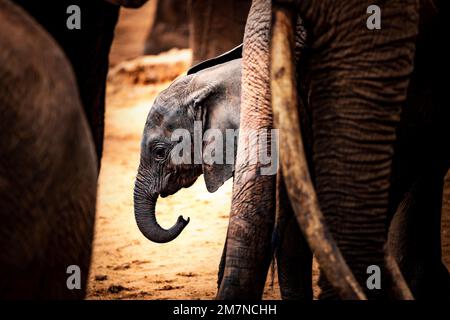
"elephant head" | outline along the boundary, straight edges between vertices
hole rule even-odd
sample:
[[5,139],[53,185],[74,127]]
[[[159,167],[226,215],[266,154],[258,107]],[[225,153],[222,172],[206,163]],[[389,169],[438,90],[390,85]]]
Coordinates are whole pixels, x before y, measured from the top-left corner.
[[[189,222],[180,216],[174,226],[166,231],[157,222],[155,211],[158,196],[164,197],[176,193],[179,189],[190,187],[203,172],[208,192],[214,192],[228,179],[233,175],[234,164],[215,158],[204,161],[207,152],[213,153],[224,148],[225,129],[238,129],[239,123],[241,62],[237,59],[180,77],[157,97],[148,115],[142,138],[140,163],[135,183],[134,198],[135,216],[138,227],[145,237],[154,242],[165,243],[175,239]],[[221,159],[234,159],[234,154]],[[235,143],[233,138],[233,153]]]

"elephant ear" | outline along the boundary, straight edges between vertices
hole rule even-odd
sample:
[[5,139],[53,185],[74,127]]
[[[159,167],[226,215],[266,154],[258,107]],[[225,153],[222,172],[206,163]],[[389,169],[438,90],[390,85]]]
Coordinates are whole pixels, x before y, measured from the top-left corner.
[[[207,163],[204,159],[202,166],[203,173],[206,186],[207,190],[212,193],[216,191],[219,187],[223,185],[225,181],[232,177],[234,172],[234,163],[226,163],[226,151],[224,146],[223,155],[224,163]],[[222,137],[213,137],[210,135],[205,135],[205,140],[203,143],[203,154],[208,153],[208,150],[217,150],[221,147],[220,143],[216,142]],[[233,159],[235,158],[233,155]]]
[[201,62],[193,66],[187,71],[187,75],[193,74],[210,67],[230,61],[235,59],[242,58],[242,48],[243,44],[240,44],[234,48],[218,56]]
[[201,111],[201,117],[203,137],[202,146],[202,169],[207,190],[212,193],[216,191],[227,180],[233,176],[237,145],[238,126],[231,126],[229,117],[230,109],[235,110],[235,114],[239,114],[240,102],[240,96],[233,99],[224,97],[225,89],[211,86],[208,89],[201,92],[201,97],[195,104],[196,109]]

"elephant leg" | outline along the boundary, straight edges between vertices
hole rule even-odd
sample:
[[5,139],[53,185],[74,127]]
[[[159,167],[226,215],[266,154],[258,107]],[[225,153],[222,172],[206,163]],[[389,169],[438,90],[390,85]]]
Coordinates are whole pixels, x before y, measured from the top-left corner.
[[277,177],[277,222],[275,228],[276,239],[275,252],[280,290],[282,299],[287,300],[312,300],[313,296],[312,285],[312,253],[299,227],[288,197],[284,183],[280,173]]
[[414,296],[418,299],[450,298],[450,279],[448,271],[442,262],[441,245],[441,213],[444,176],[442,171],[434,170],[420,177],[406,194],[400,208],[394,216],[389,231],[389,248],[398,262],[401,270]]
[[66,10],[74,2],[69,0],[61,0],[56,2],[51,0],[34,1],[22,0],[13,0],[21,6],[45,28],[62,48],[72,65],[76,78],[82,102],[96,148],[99,168],[103,149],[104,127],[105,98],[106,80],[109,64],[109,54],[114,34],[114,29],[118,19],[120,7],[109,3],[103,0],[82,0],[78,2],[81,12],[81,30],[69,30],[66,26],[66,20],[70,15],[64,14]]
[[189,12],[190,34],[190,46],[193,51],[193,65],[204,60],[215,57],[229,50],[242,43],[244,34],[245,25],[251,2],[250,0],[232,0],[220,1],[198,0],[189,0],[188,8]]
[[225,242],[221,257],[219,264],[218,277],[217,283],[217,287],[219,288],[223,278],[225,268],[225,264],[227,248],[227,241],[225,241]]
[[[418,5],[416,1],[391,1],[383,5],[383,27],[375,33],[366,28],[366,9],[371,5],[372,1],[348,1],[344,4],[324,1],[310,2],[299,1],[299,11],[307,26],[311,28],[307,33],[313,35],[305,67],[311,77],[310,97],[313,120],[315,179],[319,203],[332,232],[345,259],[369,298],[385,297],[382,285],[380,290],[369,290],[366,285],[368,266],[375,265],[382,268],[384,264],[384,244],[386,240],[387,228],[388,197],[395,131],[400,118],[400,109],[405,100],[410,74],[413,68],[414,42],[418,27]],[[321,276],[322,298],[336,298],[335,292]]]
[[154,11],[154,19],[145,43],[144,54],[157,54],[175,48],[183,49],[189,47],[189,23],[187,5],[189,0],[152,0],[153,4],[156,8]]

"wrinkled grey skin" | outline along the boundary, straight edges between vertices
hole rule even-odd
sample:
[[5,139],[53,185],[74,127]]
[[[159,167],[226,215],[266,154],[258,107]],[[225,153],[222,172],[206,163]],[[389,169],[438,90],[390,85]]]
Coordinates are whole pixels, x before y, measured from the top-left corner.
[[[211,128],[221,129],[225,138],[225,129],[239,128],[240,86],[240,60],[235,60],[230,62],[200,71],[194,74],[180,77],[157,97],[150,111],[145,126],[141,146],[141,158],[135,184],[134,197],[135,218],[138,226],[143,235],[153,242],[162,243],[168,242],[176,238],[182,231],[189,221],[180,216],[174,226],[166,231],[157,222],[155,212],[156,203],[158,196],[165,197],[192,185],[199,175],[203,173],[208,191],[215,192],[233,173],[233,164],[218,165],[198,164],[173,164],[170,157],[171,151],[177,142],[171,140],[171,136],[174,131],[181,128],[189,130],[193,142],[194,121],[201,121],[203,126],[203,132]],[[213,147],[214,141],[206,138],[201,148]]]
[[[367,16],[363,13],[372,2],[359,0],[346,2],[320,1],[295,1],[296,7],[305,24],[308,34],[307,48],[298,66],[301,71],[300,86],[306,88],[306,92],[298,91],[307,103],[301,111],[310,122],[302,129],[310,132],[303,137],[312,144],[308,155],[313,159],[310,167],[321,209],[345,259],[363,288],[367,278],[366,267],[373,264],[384,266],[384,251],[389,223],[405,193],[410,190],[416,180],[426,192],[415,207],[414,216],[419,217],[418,213],[427,214],[426,229],[418,228],[425,220],[418,218],[409,239],[427,238],[419,248],[412,263],[399,263],[409,282],[420,274],[415,268],[420,262],[426,269],[428,291],[433,284],[447,282],[448,276],[440,261],[439,224],[442,180],[448,166],[448,149],[437,143],[420,151],[422,160],[429,155],[426,151],[432,151],[431,161],[419,161],[412,166],[405,165],[415,160],[417,142],[436,141],[425,137],[437,138],[442,143],[449,127],[440,125],[448,116],[443,84],[433,80],[433,73],[441,72],[435,54],[444,52],[438,34],[442,33],[442,18],[438,15],[440,4],[430,9],[430,1],[421,1],[420,10],[430,10],[431,19],[426,19],[427,14],[419,10],[419,1],[392,1],[384,3],[382,8],[384,25],[375,35],[364,26]],[[260,299],[268,266],[261,257],[265,252],[260,247],[268,242],[268,231],[273,225],[273,215],[264,213],[273,209],[273,195],[261,192],[274,184],[256,176],[250,184],[248,177],[254,170],[237,161],[233,193],[232,214],[228,231],[228,247],[224,275],[218,295],[218,299]],[[247,23],[244,41],[242,97],[241,116],[249,126],[271,125],[270,93],[267,91],[271,11],[269,0],[254,0]],[[336,298],[336,294],[322,276],[322,298]],[[366,290],[368,298],[386,298],[386,290]],[[426,291],[418,285],[412,285],[413,293],[426,297]],[[411,109],[415,112],[417,124],[411,126],[407,115]],[[266,211],[257,205],[251,205],[247,199],[252,196],[253,202],[266,204]],[[395,257],[408,254],[400,245]],[[418,243],[407,239],[406,245],[410,250]],[[399,142],[398,137],[416,137]],[[417,168],[421,169],[416,174],[408,175]],[[428,200],[432,201],[432,207],[425,206]],[[400,224],[400,231],[406,225]]]
[[[70,64],[57,44],[35,21],[17,6],[6,0],[0,0],[0,221],[0,299],[82,299],[85,295],[91,255],[95,210],[97,175],[95,150],[77,90],[76,82]],[[69,275],[65,272],[70,265],[76,265],[80,267],[81,285],[80,290],[68,290],[66,282]]]

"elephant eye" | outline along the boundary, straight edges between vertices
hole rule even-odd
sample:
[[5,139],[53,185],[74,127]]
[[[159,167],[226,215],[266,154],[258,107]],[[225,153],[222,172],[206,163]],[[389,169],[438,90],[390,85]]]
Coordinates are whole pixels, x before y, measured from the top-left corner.
[[158,147],[154,149],[154,153],[153,151],[156,160],[163,160],[165,158],[166,152],[165,148],[161,147]]

